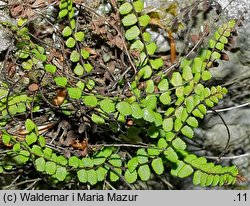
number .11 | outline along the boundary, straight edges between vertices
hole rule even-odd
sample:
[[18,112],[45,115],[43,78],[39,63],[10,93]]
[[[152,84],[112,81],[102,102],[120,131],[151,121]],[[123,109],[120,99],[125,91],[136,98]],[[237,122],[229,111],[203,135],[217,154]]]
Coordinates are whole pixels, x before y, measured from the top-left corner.
[[239,201],[245,201],[246,203],[247,199],[247,194],[245,193],[243,194],[239,193],[237,194],[238,200]]

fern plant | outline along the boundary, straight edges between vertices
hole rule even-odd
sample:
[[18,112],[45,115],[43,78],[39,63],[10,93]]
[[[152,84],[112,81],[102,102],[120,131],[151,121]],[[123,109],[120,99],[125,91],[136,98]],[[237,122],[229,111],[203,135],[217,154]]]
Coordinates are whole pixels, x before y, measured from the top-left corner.
[[[150,16],[143,14],[144,6],[143,0],[138,0],[131,2],[122,2],[119,8],[122,26],[124,30],[124,39],[129,45],[128,52],[135,55],[130,62],[129,77],[124,79],[125,73],[120,76],[118,84],[122,91],[114,94],[106,94],[98,91],[96,79],[92,76],[94,69],[89,58],[90,54],[86,46],[85,37],[85,32],[78,27],[75,7],[72,0],[60,0],[58,19],[62,25],[61,36],[64,42],[58,50],[65,58],[61,67],[55,64],[46,53],[47,48],[39,43],[34,43],[24,22],[20,20],[17,26],[7,23],[1,24],[10,28],[12,32],[17,32],[16,45],[17,61],[21,63],[23,71],[31,73],[38,69],[42,70],[43,76],[40,80],[32,79],[40,88],[33,99],[25,91],[29,85],[24,85],[17,96],[14,87],[12,93],[8,93],[8,84],[1,86],[0,95],[1,125],[7,128],[2,129],[1,140],[3,145],[8,148],[5,154],[0,160],[0,173],[10,171],[26,165],[34,165],[35,169],[51,184],[77,182],[92,185],[108,180],[112,182],[125,181],[129,187],[138,180],[149,181],[152,173],[160,175],[166,172],[181,178],[185,178],[192,175],[194,185],[210,186],[235,184],[239,170],[234,166],[224,166],[210,162],[204,157],[199,157],[188,151],[185,138],[194,139],[194,130],[199,124],[199,119],[203,119],[208,109],[214,107],[227,92],[226,88],[219,86],[205,86],[205,82],[211,79],[212,75],[209,69],[222,56],[224,48],[235,29],[236,21],[231,20],[219,27],[209,42],[208,48],[202,49],[194,59],[182,58],[177,66],[170,72],[165,68],[163,59],[154,55],[158,47],[146,30],[150,25]],[[44,102],[49,104],[51,111],[73,121],[77,115],[79,121],[87,125],[86,134],[84,138],[80,135],[70,142],[62,144],[63,148],[77,150],[77,154],[64,155],[56,146],[52,147],[50,143],[54,141],[44,135],[42,129],[31,119],[27,119],[21,133],[11,132],[8,127],[8,123],[28,111],[32,114],[38,114]],[[57,91],[53,103],[43,92],[46,88],[47,92],[52,88]],[[46,84],[41,84],[46,75],[49,80]],[[93,128],[100,128],[100,132],[93,132]]]

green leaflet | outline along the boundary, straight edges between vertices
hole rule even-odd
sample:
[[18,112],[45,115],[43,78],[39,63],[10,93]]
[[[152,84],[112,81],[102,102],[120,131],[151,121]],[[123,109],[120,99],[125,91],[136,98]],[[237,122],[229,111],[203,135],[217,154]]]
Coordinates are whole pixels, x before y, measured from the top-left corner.
[[83,99],[84,104],[87,106],[92,107],[96,107],[98,103],[98,102],[97,98],[93,95],[89,96],[85,96]]
[[80,52],[81,54],[81,55],[85,60],[89,58],[90,54],[87,50],[83,49],[82,48]]
[[86,170],[85,169],[81,169],[83,170],[79,170],[77,173],[77,176],[80,182],[85,183],[88,181],[88,175]]
[[153,55],[155,52],[157,48],[157,47],[156,43],[152,42],[147,45],[146,46],[147,51],[149,55]]
[[80,31],[78,33],[77,31],[74,35],[74,36],[76,40],[77,41],[82,42],[84,40],[85,36],[84,32]]
[[198,120],[197,122],[196,118],[192,117],[189,117],[186,121],[190,126],[195,128],[198,127]]
[[185,150],[186,148],[186,144],[181,138],[177,138],[175,139],[174,139],[172,144],[175,149],[178,150]]
[[122,22],[124,26],[130,26],[134,25],[137,21],[137,16],[136,18],[135,14],[130,14],[126,15],[124,18],[123,16]]
[[112,101],[108,99],[105,99],[99,102],[100,107],[104,112],[111,113],[115,111],[115,105]]
[[149,24],[151,18],[149,17],[151,16],[145,15],[141,16],[140,15],[139,20],[140,26],[145,27]]
[[197,57],[193,60],[193,62],[192,69],[193,73],[197,73],[201,72],[202,68],[202,66],[203,62],[201,58]]
[[59,155],[55,160],[57,163],[64,166],[68,164],[68,160],[64,157],[65,156]]
[[[162,67],[164,63],[162,59],[160,58],[156,58],[158,59],[150,60],[150,63],[153,69],[158,70]],[[153,52],[155,52],[155,49],[157,48],[154,48]]]
[[3,167],[1,165],[0,167],[0,173],[1,175],[4,171]]
[[74,38],[70,37],[69,37],[65,43],[68,48],[72,48],[75,47],[76,42]]
[[95,185],[97,183],[98,179],[97,178],[97,174],[95,170],[93,169],[89,169],[91,170],[87,170],[86,174],[87,172],[87,180],[90,184],[91,185]]
[[139,105],[137,104],[139,103],[134,102],[131,106],[132,112],[132,116],[137,119],[139,119],[143,117],[143,112]]
[[152,80],[147,80],[146,83],[146,91],[145,89],[146,93],[149,93],[147,94],[152,93],[153,93],[155,89],[154,81]]
[[163,149],[167,147],[168,145],[165,139],[166,138],[161,138],[158,140],[157,147],[158,148]]
[[29,131],[27,132],[31,132],[34,128],[35,130],[36,126],[32,120],[28,119],[25,121],[25,128]]
[[139,28],[136,26],[134,26],[132,27],[125,32],[125,36],[127,40],[133,40],[137,37],[139,36],[140,32]]
[[143,33],[143,38],[145,42],[150,42],[151,41],[151,37],[150,33],[146,32]]
[[68,13],[68,10],[66,9],[64,9],[60,11],[59,14],[59,18],[61,18],[61,19],[65,17]]
[[156,112],[154,114],[154,119],[155,117],[154,122],[155,126],[158,127],[162,125],[163,121],[162,115]]
[[202,77],[202,80],[206,81],[211,79],[212,77],[212,76],[211,72],[207,71],[203,71],[202,74],[201,79]]
[[135,170],[139,164],[138,159],[137,161],[137,157],[134,157],[128,161],[127,165],[128,169],[130,172],[131,174],[134,170],[135,172]]
[[88,63],[83,65],[86,72],[88,72],[88,73],[92,71],[93,70],[93,66],[90,64]]
[[26,70],[31,70],[33,65],[33,64],[32,60],[28,60],[28,61],[22,63],[22,67]]
[[183,69],[182,78],[186,81],[193,79],[193,75],[192,70],[190,66],[187,66],[183,67]]
[[55,173],[57,168],[57,166],[55,162],[47,161],[46,164],[46,173],[50,175],[56,174]]
[[211,58],[212,60],[216,60],[220,59],[221,55],[219,52],[215,51],[211,54]]
[[17,164],[22,165],[26,163],[30,158],[30,154],[29,152],[25,150],[20,150],[22,151],[18,152],[18,155],[13,158],[14,162],[15,160]]
[[183,178],[188,176],[193,173],[194,170],[193,169],[190,165],[184,165],[178,172],[178,177]]
[[119,102],[116,106],[116,108],[121,114],[126,116],[127,115],[133,114],[132,113],[131,105],[127,102],[123,101],[121,102]]
[[21,143],[16,143],[15,145],[14,143],[13,150],[15,152],[20,152],[21,147],[20,144]]
[[102,167],[99,167],[96,171],[97,176],[97,180],[99,181],[103,181],[105,178],[107,174],[108,170]]
[[66,86],[67,82],[67,78],[65,77],[55,77],[54,80],[57,85],[62,87]]
[[162,91],[167,91],[169,88],[169,84],[167,79],[162,79],[158,85],[159,90]]
[[175,119],[174,124],[174,130],[177,132],[182,128],[183,124],[181,120],[182,119]]
[[99,153],[93,157],[93,164],[96,165],[101,165],[106,161],[106,157],[104,156],[102,152]]
[[109,159],[109,163],[115,167],[121,168],[120,167],[122,166],[122,162],[121,158],[118,154],[114,154],[112,155],[111,155]]
[[84,74],[84,70],[83,66],[78,63],[74,69],[74,73],[79,76],[82,76]]
[[152,109],[148,108],[145,108],[142,110],[143,114],[143,119],[149,122],[154,122],[155,121],[155,117],[154,112]]
[[46,147],[46,141],[45,137],[41,136],[39,136],[37,140],[38,140],[38,142],[39,146],[44,147],[42,148]]
[[192,138],[193,138],[194,134],[193,130],[188,126],[187,125],[185,126],[181,129],[182,134],[187,137]]
[[81,95],[81,89],[76,87],[77,88],[67,88],[69,96],[70,96],[70,98],[76,99],[80,99]]
[[126,170],[124,176],[126,181],[130,184],[134,183],[137,179],[138,175],[137,176],[137,171],[130,172],[130,170]]
[[80,59],[80,54],[75,50],[73,50],[70,56],[70,60],[73,62],[78,62]]
[[131,43],[130,50],[136,50],[143,51],[144,47],[144,45],[140,40],[136,40],[132,45]]
[[159,155],[161,151],[162,150],[158,149],[155,145],[155,147],[149,148],[148,147],[147,152],[150,157],[154,157]]
[[147,96],[146,99],[146,107],[150,109],[155,110],[157,106],[157,100],[158,100],[156,96],[154,95],[150,95],[152,96]]
[[37,135],[33,132],[27,135],[26,136],[25,141],[26,141],[28,145],[30,145],[36,142],[37,140]]
[[92,114],[91,119],[91,120],[97,124],[104,124],[105,122],[105,121],[101,116],[94,114]]
[[36,169],[41,172],[45,171],[46,167],[46,163],[44,159],[44,158],[41,157],[41,158],[36,159],[35,161]]
[[174,122],[172,118],[167,118],[163,120],[163,129],[168,132],[168,131],[172,131],[174,123]]
[[168,147],[170,148],[167,148],[166,152],[165,150],[164,153],[165,157],[171,162],[175,162],[174,163],[178,161],[178,156],[174,149],[172,147]]
[[120,14],[125,15],[129,13],[133,8],[131,4],[127,2],[123,4],[119,7],[119,10]]
[[171,103],[171,99],[170,92],[164,92],[166,93],[162,93],[159,98],[160,102],[165,105],[167,105]]
[[134,2],[133,1],[133,5],[136,12],[138,13],[142,12],[142,11],[144,7],[144,1],[142,0],[138,0]]
[[138,171],[138,174],[141,180],[146,181],[150,179],[150,173],[151,175],[150,169],[148,165],[143,165],[139,167],[137,173]]
[[94,161],[88,157],[85,157],[85,159],[84,157],[80,163],[81,166],[85,168],[92,168],[94,165]]
[[179,72],[174,72],[172,75],[171,81],[170,81],[173,86],[181,86],[183,82],[182,78]]
[[62,34],[65,38],[66,37],[71,36],[72,32],[72,29],[68,26],[67,26],[63,29]]
[[139,149],[137,152],[137,160],[139,164],[143,164],[148,162],[148,155],[146,151],[144,150],[146,149]]
[[154,170],[156,174],[161,175],[164,171],[164,166],[161,158],[156,158],[158,159],[154,159],[151,164],[153,169]]
[[110,171],[109,177],[112,182],[115,182],[119,180],[120,178],[121,173],[122,175],[122,170],[119,168],[114,168],[114,169]]
[[139,71],[138,75],[144,78],[145,79],[147,79],[151,77],[153,71],[152,70],[150,66],[147,65],[145,66]]
[[68,161],[69,161],[69,166],[74,167],[72,168],[77,168],[79,166],[80,160],[78,157],[74,156],[70,157]]
[[31,149],[31,151],[33,154],[41,157],[44,156],[43,152],[40,146],[34,145],[33,145]]

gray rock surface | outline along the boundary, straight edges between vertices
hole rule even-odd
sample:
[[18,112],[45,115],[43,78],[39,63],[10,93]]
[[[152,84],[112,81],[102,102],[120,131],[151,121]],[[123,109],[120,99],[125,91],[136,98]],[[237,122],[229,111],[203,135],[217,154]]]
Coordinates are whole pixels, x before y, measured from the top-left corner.
[[[11,40],[4,30],[0,29],[0,53],[5,50],[10,46]],[[7,13],[4,9],[0,9],[0,22],[9,21],[10,21],[9,15]],[[7,4],[1,1],[0,2],[0,6]]]

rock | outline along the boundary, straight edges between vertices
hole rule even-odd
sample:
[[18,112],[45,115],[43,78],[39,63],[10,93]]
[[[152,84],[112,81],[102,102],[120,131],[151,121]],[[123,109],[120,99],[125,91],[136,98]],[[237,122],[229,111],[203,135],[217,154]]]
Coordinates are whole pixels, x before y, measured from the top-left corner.
[[[11,39],[6,33],[6,31],[0,27],[0,54],[3,50],[4,52],[10,45],[12,40]],[[8,21],[12,21],[9,16],[7,12],[3,9],[1,10],[0,11],[0,22]],[[0,6],[7,4],[1,1],[0,2]]]
[[[242,108],[243,109],[238,109],[229,111],[224,113],[220,113],[226,124],[230,132],[230,144],[232,144],[231,150],[237,150],[242,149],[243,145],[240,143],[244,142],[247,137],[250,136],[250,123],[249,118],[250,114],[250,110]],[[218,115],[207,115],[203,122],[204,123],[203,130],[197,130],[196,134],[198,138],[204,139],[204,147],[214,147],[220,149],[224,149],[228,138],[227,130],[221,119],[220,119]]]

